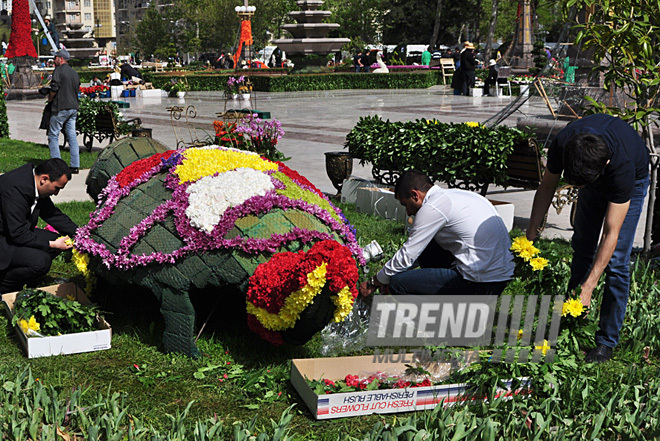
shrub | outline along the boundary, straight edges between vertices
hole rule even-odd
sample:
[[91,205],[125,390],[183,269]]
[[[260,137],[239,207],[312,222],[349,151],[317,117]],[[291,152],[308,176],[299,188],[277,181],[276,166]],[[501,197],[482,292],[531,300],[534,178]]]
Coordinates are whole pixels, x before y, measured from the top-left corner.
[[0,84],[0,138],[9,138],[9,129],[5,96],[4,88],[2,84]]
[[529,136],[518,129],[501,126],[490,128],[474,123],[448,124],[426,119],[403,122],[384,121],[378,116],[361,117],[358,123],[347,136],[346,146],[353,157],[360,159],[361,164],[371,162],[377,169],[402,171],[414,169],[424,172],[432,179],[454,186],[465,184],[473,190],[488,183],[503,184],[507,180],[506,170],[506,160],[517,142],[522,141]]

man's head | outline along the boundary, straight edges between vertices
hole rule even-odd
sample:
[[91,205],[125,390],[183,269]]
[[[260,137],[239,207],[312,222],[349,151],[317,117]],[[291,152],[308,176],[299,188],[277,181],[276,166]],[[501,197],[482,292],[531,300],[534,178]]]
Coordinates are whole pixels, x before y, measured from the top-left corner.
[[65,49],[61,49],[54,53],[54,61],[56,66],[59,66],[63,64],[67,63],[70,58],[70,56],[69,52]]
[[429,189],[433,188],[433,184],[429,177],[423,173],[416,170],[405,171],[398,180],[395,186],[395,197],[402,205],[406,207],[406,211],[408,215],[414,215],[421,207],[425,196]]
[[585,133],[574,135],[565,146],[563,152],[564,178],[567,183],[577,186],[581,186],[589,184],[595,181],[603,172],[611,157],[611,152],[609,148],[602,137],[591,133]]
[[45,24],[49,24],[51,20],[51,17],[48,15],[47,14],[44,18],[44,21],[47,23]]
[[66,162],[59,158],[52,158],[36,166],[35,171],[34,170],[36,184],[39,197],[43,198],[58,194],[66,185],[71,178],[71,173],[69,167]]

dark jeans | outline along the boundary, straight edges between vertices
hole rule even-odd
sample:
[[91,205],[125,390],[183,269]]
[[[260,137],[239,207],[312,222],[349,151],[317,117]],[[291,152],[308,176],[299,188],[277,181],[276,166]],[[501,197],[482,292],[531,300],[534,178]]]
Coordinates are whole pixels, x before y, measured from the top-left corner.
[[[602,303],[600,307],[599,329],[596,333],[595,342],[612,348],[619,343],[619,332],[623,322],[627,305],[630,281],[629,262],[637,226],[641,213],[649,182],[648,178],[636,181],[629,208],[620,232],[615,250],[605,270],[606,277]],[[574,234],[572,239],[573,257],[568,288],[570,292],[586,280],[590,271],[597,251],[600,235],[608,204],[607,198],[602,194],[585,186],[579,193],[574,226]]]
[[439,246],[436,242],[432,241],[417,260],[421,268],[407,271],[392,276],[389,287],[390,293],[397,295],[499,295],[507,285],[508,281],[479,283],[465,280],[456,269],[451,266],[455,258],[451,253]]
[[[12,292],[21,290],[23,286],[34,287],[39,283],[40,279],[48,273],[53,259],[61,252],[61,250],[52,248],[47,251],[43,251],[35,248],[23,247],[15,247],[13,255],[8,267],[4,270],[0,272],[0,293]],[[56,240],[58,235],[49,231],[38,229],[36,230],[36,234],[43,235],[49,240]]]

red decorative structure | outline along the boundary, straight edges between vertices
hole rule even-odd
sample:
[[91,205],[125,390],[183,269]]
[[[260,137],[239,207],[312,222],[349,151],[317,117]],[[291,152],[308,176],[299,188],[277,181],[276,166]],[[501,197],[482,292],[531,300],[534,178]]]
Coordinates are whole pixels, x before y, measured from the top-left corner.
[[[241,56],[242,48],[252,46],[253,42],[251,28],[251,22],[248,17],[248,19],[244,19],[241,23],[241,27],[239,43],[238,47],[234,56],[234,60],[235,66],[237,66]],[[250,54],[248,53],[248,59]]]
[[32,40],[31,33],[32,31],[28,0],[14,0],[12,6],[11,32],[8,45],[5,56],[10,59],[24,56],[37,58],[37,53]]

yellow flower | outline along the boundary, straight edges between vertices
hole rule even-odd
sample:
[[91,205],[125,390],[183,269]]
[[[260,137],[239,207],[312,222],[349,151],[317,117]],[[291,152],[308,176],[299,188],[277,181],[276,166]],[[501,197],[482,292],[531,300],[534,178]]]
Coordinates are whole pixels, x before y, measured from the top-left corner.
[[18,322],[19,329],[20,328],[23,332],[26,336],[29,329],[28,321],[24,319],[20,319]]
[[518,332],[518,336],[517,338],[518,340],[522,339],[523,335],[523,331],[521,328]]
[[337,308],[334,313],[333,318],[334,322],[338,323],[344,320],[348,315],[351,311],[353,306],[353,297],[351,292],[349,286],[345,286],[336,296],[330,296]]
[[40,329],[40,325],[36,320],[34,316],[31,316],[28,323],[28,328],[31,330],[35,331],[39,331]]
[[540,257],[533,257],[535,258],[531,258],[529,262],[531,267],[533,271],[538,271],[544,269],[548,264],[548,260],[544,258]]
[[543,355],[545,356],[548,350],[551,349],[551,348],[548,341],[544,339],[543,344],[542,346],[536,346],[535,349],[537,350],[541,350]]
[[72,260],[74,264],[80,273],[82,273],[85,278],[86,282],[86,288],[85,290],[88,295],[90,295],[96,283],[96,277],[91,271],[88,266],[90,260],[89,255],[85,253],[81,253],[73,247],[72,252]]
[[538,254],[540,250],[538,248],[534,247],[532,242],[527,239],[523,235],[514,239],[512,245],[510,249],[516,253],[520,257],[527,261],[533,258]]
[[574,317],[579,317],[584,310],[584,306],[580,299],[570,299],[563,303],[562,310],[562,316],[564,317],[569,314]]
[[233,150],[226,150],[214,148],[193,148],[185,150],[183,154],[184,158],[182,162],[176,169],[176,174],[178,175],[180,183],[197,181],[199,179],[206,176],[210,176],[239,168],[251,168],[259,171],[278,170],[277,164],[262,159],[259,155]]
[[474,127],[478,127],[481,125],[477,122],[469,121],[471,122],[465,122],[465,124],[469,127],[473,128]]

